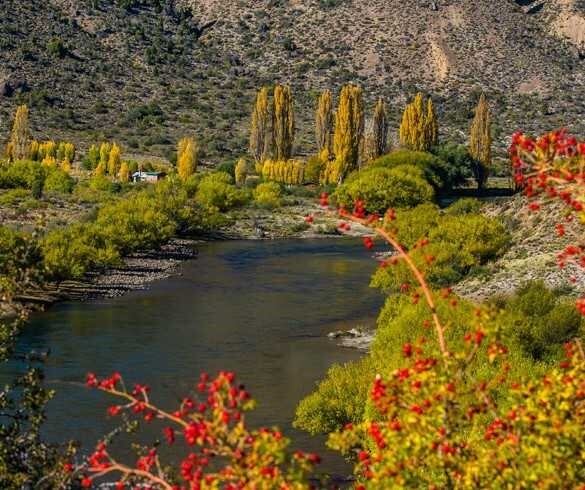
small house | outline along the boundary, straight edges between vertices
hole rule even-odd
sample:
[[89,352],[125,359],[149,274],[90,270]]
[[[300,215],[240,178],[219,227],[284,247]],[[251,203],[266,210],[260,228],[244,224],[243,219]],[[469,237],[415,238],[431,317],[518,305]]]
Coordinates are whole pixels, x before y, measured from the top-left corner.
[[163,179],[167,174],[163,172],[150,172],[138,171],[132,174],[132,182],[140,182],[155,183]]

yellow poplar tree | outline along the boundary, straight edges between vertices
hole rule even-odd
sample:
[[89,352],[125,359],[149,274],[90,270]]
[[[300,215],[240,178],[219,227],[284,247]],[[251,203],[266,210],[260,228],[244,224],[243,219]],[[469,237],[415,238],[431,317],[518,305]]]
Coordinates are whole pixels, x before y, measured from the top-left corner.
[[332,151],[333,114],[333,104],[331,91],[327,89],[322,92],[319,98],[315,118],[315,133],[318,151],[318,154],[323,161],[327,161]]
[[287,160],[291,157],[294,140],[295,128],[294,114],[292,93],[289,86],[276,85],[274,89],[274,96],[273,123],[272,127],[273,131],[272,137],[273,145],[273,155],[276,160]]
[[29,158],[34,161],[38,161],[39,159],[39,149],[40,145],[38,141],[34,140],[32,141],[31,141],[29,153]]
[[130,171],[128,163],[125,161],[123,161],[120,167],[120,170],[118,176],[119,180],[124,183],[129,182],[130,178]]
[[194,174],[197,169],[199,148],[198,144],[194,138],[188,137],[180,140],[177,147],[178,151],[177,167],[180,178],[184,181]]
[[17,107],[15,115],[9,144],[10,152],[10,156],[12,160],[21,160],[29,157],[31,139],[29,123],[29,111],[27,105],[21,105]]
[[99,161],[99,165],[103,166],[104,171],[106,170],[108,165],[111,148],[111,145],[107,142],[103,142],[100,146],[99,155],[100,153]]
[[438,142],[438,122],[432,101],[429,96],[425,106],[424,98],[422,93],[418,93],[415,97],[412,103],[408,104],[404,111],[399,132],[400,142],[402,146],[418,151],[427,151]]
[[270,143],[269,138],[270,109],[268,95],[269,91],[267,87],[263,87],[258,91],[255,102],[252,114],[249,147],[249,151],[256,163],[262,163],[268,156]]
[[361,87],[349,84],[342,89],[335,119],[335,128],[333,142],[333,148],[335,156],[335,160],[328,163],[324,173],[324,183],[340,183],[348,173],[357,168],[359,161],[360,147],[362,142],[364,129],[364,114],[363,93]]
[[491,150],[492,141],[491,132],[491,118],[489,106],[485,95],[482,93],[475,111],[475,115],[471,126],[469,148],[470,154],[477,163],[474,173],[477,182],[480,189],[484,187],[488,177],[492,159]]
[[235,169],[235,179],[237,186],[241,186],[245,183],[248,171],[247,161],[243,158],[240,158],[237,163]]
[[115,143],[113,143],[109,156],[107,167],[108,174],[115,177],[118,173],[121,165],[121,150],[119,146]]

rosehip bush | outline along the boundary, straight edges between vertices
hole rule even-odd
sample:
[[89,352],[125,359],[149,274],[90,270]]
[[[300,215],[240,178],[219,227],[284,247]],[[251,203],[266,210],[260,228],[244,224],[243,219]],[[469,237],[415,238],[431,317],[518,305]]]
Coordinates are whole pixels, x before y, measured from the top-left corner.
[[246,426],[245,413],[254,407],[255,403],[243,386],[237,384],[233,372],[222,372],[214,379],[203,373],[196,387],[196,395],[184,398],[176,411],[164,411],[150,402],[149,387],[137,384],[132,390],[127,389],[119,373],[100,380],[91,372],[87,377],[87,385],[119,398],[119,402],[108,409],[109,416],[126,414],[149,423],[160,423],[161,437],[168,445],[181,445],[184,455],[176,471],[167,468],[160,462],[157,444],[143,452],[132,466],[118,461],[110,451],[108,440],[100,441],[85,465],[73,469],[72,478],[78,479],[82,487],[89,488],[106,476],[115,475],[117,480],[116,489],[145,488],[174,490],[255,488],[260,489],[297,489],[308,488],[307,476],[319,459],[317,455],[289,451],[289,441],[278,430],[265,428],[251,430]]
[[[488,308],[478,308],[460,342],[453,342],[449,336],[451,325],[441,320],[437,306],[440,298],[429,286],[425,273],[388,226],[383,226],[362,213],[343,213],[344,218],[371,225],[397,252],[392,264],[403,263],[417,281],[401,290],[415,301],[424,301],[428,309],[428,325],[434,328],[433,342],[423,338],[403,344],[404,365],[387,376],[377,376],[370,390],[370,399],[376,409],[374,416],[359,424],[349,424],[345,429],[330,436],[329,445],[356,459],[355,472],[359,482],[356,488],[582,488],[585,481],[585,355],[580,339],[574,339],[565,344],[566,358],[543,376],[536,379],[511,376],[510,359],[499,328]],[[568,206],[568,216],[576,215],[583,221],[584,180],[583,176],[585,145],[557,131],[535,141],[518,134],[514,136],[511,154],[517,180],[529,197],[561,198]],[[577,260],[584,267],[582,243],[563,251],[559,260],[561,267],[566,260]],[[479,375],[474,368],[478,358],[493,367],[489,378]],[[584,300],[577,301],[578,309],[585,314]],[[427,246],[426,242],[417,244],[417,249]],[[386,220],[396,219],[393,212]]]

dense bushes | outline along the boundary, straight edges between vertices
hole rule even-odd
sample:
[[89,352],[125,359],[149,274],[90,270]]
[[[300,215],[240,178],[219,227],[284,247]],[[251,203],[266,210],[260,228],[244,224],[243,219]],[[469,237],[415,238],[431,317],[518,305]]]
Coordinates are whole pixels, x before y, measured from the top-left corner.
[[195,197],[196,202],[203,208],[211,212],[224,211],[236,206],[243,204],[247,199],[247,191],[236,188],[233,184],[233,180],[231,176],[224,172],[216,172],[202,177],[200,182]]
[[33,190],[33,196],[38,198],[43,190],[51,192],[71,193],[75,185],[75,181],[68,173],[61,169],[53,166],[47,166],[34,161],[19,161],[0,167],[0,188],[21,188]]
[[[454,210],[448,209],[444,212],[434,205],[427,204],[408,210],[402,210],[397,213],[397,219],[386,223],[387,227],[395,234],[400,243],[412,250],[423,238],[430,242],[425,248],[421,247],[411,251],[412,258],[425,273],[428,281],[435,286],[447,285],[458,281],[474,267],[481,265],[494,258],[506,248],[509,238],[504,226],[496,220],[474,213],[462,214],[465,210],[463,205],[455,204]],[[372,285],[393,293],[413,281],[412,276],[405,263],[400,263],[391,268],[380,268],[372,277]]]
[[[372,381],[376,373],[388,378],[404,361],[402,346],[415,343],[421,337],[427,338],[430,346],[436,347],[435,333],[428,323],[428,306],[423,303],[414,304],[408,296],[401,295],[388,298],[378,317],[376,334],[369,355],[358,361],[332,367],[314,392],[300,402],[296,410],[295,426],[313,434],[330,432],[349,423],[357,423],[374,416],[375,411],[367,400]],[[528,284],[510,297],[493,299],[491,303],[500,306],[491,321],[510,349],[511,378],[519,378],[526,374],[535,376],[545,371],[548,366],[562,358],[563,343],[579,335],[583,336],[582,321],[575,308],[539,282]],[[453,308],[449,302],[455,299],[452,295],[449,301],[443,301],[438,304],[438,312],[443,324],[447,324],[446,341],[453,346],[461,343],[475,309],[474,305],[460,298],[457,299],[457,307]],[[492,365],[477,361],[473,367],[475,380],[488,379],[493,375]]]
[[582,329],[583,321],[571,300],[565,301],[559,293],[548,289],[542,281],[526,283],[510,298],[496,298],[492,301],[497,305],[506,309],[502,319],[510,330],[512,334],[512,341],[518,344],[526,355],[537,361],[554,359],[560,356],[563,344],[584,333]]
[[334,196],[340,206],[352,207],[357,200],[365,201],[366,209],[370,212],[382,212],[391,207],[410,207],[431,200],[434,195],[433,189],[425,179],[422,170],[412,165],[401,165],[391,168],[377,166],[354,172],[336,189]]
[[48,192],[54,192],[67,194],[72,192],[75,185],[75,180],[66,172],[60,169],[52,169],[48,174],[45,180],[44,185],[44,190]]
[[274,182],[264,182],[266,183],[261,183],[254,189],[253,194],[255,202],[262,207],[269,208],[273,208],[278,207],[282,204],[281,197],[281,190],[280,185]]
[[53,279],[79,278],[89,270],[104,267],[118,263],[122,256],[137,250],[156,247],[168,240],[178,231],[191,225],[191,220],[198,219],[187,201],[187,193],[175,179],[169,180],[105,205],[98,212],[96,218],[92,221],[54,230],[48,233],[41,242],[45,265],[48,275]]
[[392,168],[405,164],[417,167],[423,171],[425,177],[433,186],[436,190],[444,191],[449,190],[465,181],[470,174],[471,162],[469,155],[464,147],[453,145],[448,145],[437,148],[437,154],[403,149],[395,150],[388,154],[382,156],[370,163],[368,167],[379,167]]

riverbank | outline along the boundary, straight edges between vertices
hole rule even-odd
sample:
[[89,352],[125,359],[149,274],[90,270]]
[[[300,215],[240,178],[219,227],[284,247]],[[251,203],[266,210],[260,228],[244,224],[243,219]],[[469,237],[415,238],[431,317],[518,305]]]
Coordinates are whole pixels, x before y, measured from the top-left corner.
[[[200,237],[175,237],[158,249],[140,251],[123,258],[120,266],[100,271],[92,271],[79,280],[68,280],[57,283],[51,283],[28,290],[14,298],[29,311],[42,310],[56,303],[64,301],[86,301],[94,299],[117,297],[131,291],[147,289],[151,283],[176,275],[178,266],[183,262],[194,259],[198,256],[197,245],[210,241],[237,240],[266,240],[359,237],[372,233],[368,228],[357,224],[342,234],[337,229],[340,219],[333,213],[329,212],[308,199],[294,199],[296,201],[277,209],[267,209],[248,207],[234,210],[226,215],[228,224],[213,232]],[[307,215],[312,217],[310,224],[306,219]]]

